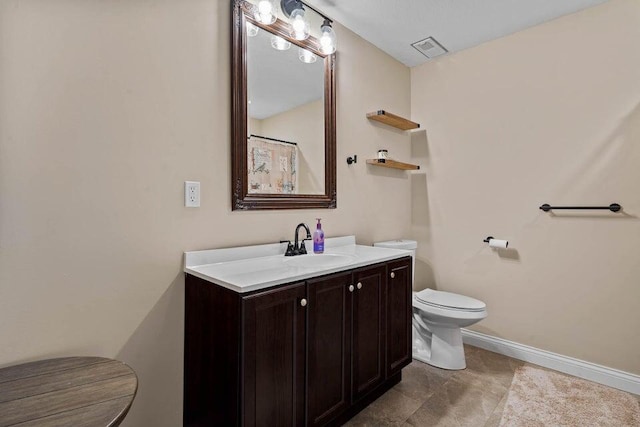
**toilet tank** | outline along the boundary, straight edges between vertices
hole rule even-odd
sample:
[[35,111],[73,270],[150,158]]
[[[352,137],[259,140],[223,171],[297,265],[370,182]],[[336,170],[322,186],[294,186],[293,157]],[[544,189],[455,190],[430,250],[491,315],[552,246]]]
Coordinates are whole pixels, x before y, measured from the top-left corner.
[[415,273],[415,259],[416,255],[417,241],[413,240],[397,239],[399,240],[394,240],[379,242],[374,243],[373,246],[386,248],[399,249],[405,250],[409,251],[412,258],[412,284],[414,283]]

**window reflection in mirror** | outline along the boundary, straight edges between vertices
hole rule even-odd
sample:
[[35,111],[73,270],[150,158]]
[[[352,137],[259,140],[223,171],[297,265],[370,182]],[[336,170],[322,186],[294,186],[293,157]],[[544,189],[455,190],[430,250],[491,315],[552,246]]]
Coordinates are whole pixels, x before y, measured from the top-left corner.
[[325,194],[324,122],[324,61],[312,53],[260,28],[254,36],[247,37],[247,165],[249,194]]

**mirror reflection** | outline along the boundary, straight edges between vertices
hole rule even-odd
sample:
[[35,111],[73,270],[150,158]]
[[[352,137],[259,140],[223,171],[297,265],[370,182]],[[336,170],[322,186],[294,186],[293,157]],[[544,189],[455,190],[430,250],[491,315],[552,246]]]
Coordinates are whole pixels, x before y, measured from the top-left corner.
[[325,173],[324,72],[324,60],[313,53],[261,28],[252,25],[247,27],[247,157],[248,193],[253,194],[324,194]]
[[314,32],[327,31],[331,21],[316,11],[317,17],[308,12],[312,35],[303,40],[292,37],[293,25],[290,21],[293,11],[283,15],[290,3],[299,8],[302,3],[292,0],[281,0],[279,9],[275,5],[277,0],[263,0],[274,4],[270,11],[276,10],[278,17],[269,23],[256,19],[256,5],[244,0],[233,0],[231,57],[232,63],[232,90],[231,111],[232,127],[231,164],[231,188],[232,210],[283,209],[332,209],[336,207],[336,132],[335,53],[330,49],[331,43],[323,45]]

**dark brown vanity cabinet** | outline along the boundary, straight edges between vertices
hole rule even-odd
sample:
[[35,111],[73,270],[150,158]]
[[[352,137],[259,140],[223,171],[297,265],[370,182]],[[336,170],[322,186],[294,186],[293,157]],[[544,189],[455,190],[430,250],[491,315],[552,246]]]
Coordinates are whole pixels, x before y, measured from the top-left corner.
[[304,425],[305,388],[306,324],[306,287],[304,282],[243,298],[243,321],[242,340],[244,357],[242,362],[243,372],[242,408],[244,425],[251,426],[269,426],[278,425],[285,426]]
[[239,294],[188,274],[186,281],[184,426],[316,426],[339,423],[348,419],[400,380],[400,370],[411,361],[411,261],[409,257],[246,294]]
[[384,374],[385,318],[385,306],[386,268],[385,264],[362,269],[354,271],[353,310],[353,321],[352,328],[353,332],[352,347],[353,351],[352,362],[353,369],[352,378],[352,399],[354,403],[375,388],[385,379]]
[[384,363],[385,313],[384,299],[386,267],[383,263],[372,267],[361,268],[351,272],[336,274],[308,281],[309,304],[308,309],[308,343],[309,347],[308,360],[308,425],[314,426],[324,425],[346,411],[356,402],[382,383],[384,379]]
[[351,403],[351,342],[352,296],[347,288],[352,284],[352,272],[347,272],[316,279],[309,280],[308,333],[308,425],[314,426],[321,425],[347,410]]
[[386,376],[389,377],[399,372],[404,367],[412,361],[412,274],[411,263],[404,260],[390,261],[387,265],[387,272],[388,276],[386,298],[386,329],[387,333],[386,340]]

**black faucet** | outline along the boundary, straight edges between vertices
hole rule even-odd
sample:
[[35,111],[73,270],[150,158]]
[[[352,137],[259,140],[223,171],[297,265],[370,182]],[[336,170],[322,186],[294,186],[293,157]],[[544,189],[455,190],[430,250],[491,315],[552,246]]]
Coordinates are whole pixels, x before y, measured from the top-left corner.
[[291,256],[296,255],[294,252],[293,244],[290,241],[286,240],[281,240],[280,243],[287,243],[287,248],[285,254],[285,256]]
[[[294,255],[298,255],[307,254],[306,248],[304,242],[311,239],[311,235],[309,227],[305,223],[301,223],[296,226],[295,232],[294,245],[293,252],[294,250]],[[306,231],[306,237],[299,243],[298,235],[300,227],[303,227]]]

